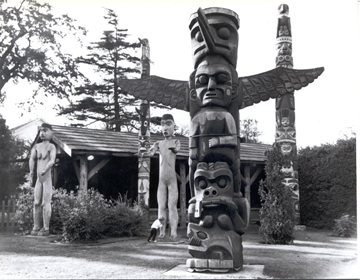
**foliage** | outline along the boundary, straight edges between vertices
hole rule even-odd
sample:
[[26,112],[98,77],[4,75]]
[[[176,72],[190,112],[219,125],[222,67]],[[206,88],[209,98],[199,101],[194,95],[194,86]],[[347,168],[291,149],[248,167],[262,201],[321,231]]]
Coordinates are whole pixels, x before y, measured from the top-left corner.
[[251,119],[246,119],[244,120],[240,120],[240,137],[243,138],[245,143],[260,143],[260,140],[259,142],[258,138],[262,133],[259,131],[257,126],[258,122],[257,120]]
[[334,224],[334,220],[344,213],[347,213],[352,216],[356,216],[356,138],[341,139],[334,145],[329,144],[313,147],[307,147],[298,151],[298,165],[300,192],[300,207],[301,223],[307,226],[311,227],[331,229]]
[[275,143],[272,150],[266,151],[267,160],[265,169],[266,175],[265,181],[261,181],[259,188],[259,194],[262,201],[262,206],[260,210],[260,223],[261,225],[259,231],[265,243],[274,244],[291,244],[294,238],[293,234],[294,222],[294,213],[291,196],[291,190],[281,183],[283,175],[281,171],[282,166],[286,166],[286,158],[281,154],[279,144]]
[[101,39],[97,42],[92,42],[87,48],[89,52],[86,57],[82,57],[78,58],[78,62],[84,66],[87,65],[93,68],[97,75],[99,81],[92,82],[88,81],[85,85],[76,88],[75,96],[78,97],[77,101],[71,103],[68,107],[60,108],[59,115],[66,115],[79,121],[93,120],[94,121],[100,121],[106,124],[107,129],[113,129],[120,132],[122,126],[129,129],[135,127],[134,120],[139,119],[135,111],[129,110],[129,106],[135,105],[135,98],[126,95],[119,87],[118,80],[126,78],[129,74],[140,73],[139,67],[140,59],[130,53],[141,46],[139,42],[129,43],[127,29],[120,29],[118,25],[118,18],[113,10],[107,9],[107,14],[104,18],[107,20],[111,30],[105,30]]
[[347,215],[342,215],[339,219],[335,219],[335,225],[333,229],[333,234],[334,236],[343,237],[351,237],[355,235],[356,235],[357,227],[356,218],[357,217],[346,214]]
[[33,214],[34,192],[34,188],[30,187],[29,182],[25,182],[20,188],[21,192],[19,194],[17,198],[16,205],[16,211],[12,219],[16,224],[17,229],[20,233],[24,234],[28,234],[31,232],[33,225]]
[[24,141],[20,140],[13,136],[11,131],[6,124],[6,120],[0,115],[0,201],[11,195],[14,195],[17,187],[25,181],[25,175],[27,171],[27,165],[22,162],[17,161],[23,157],[27,148]]
[[46,3],[42,4],[34,0],[23,0],[19,1],[0,1],[0,24],[2,29],[0,35],[0,104],[4,96],[3,87],[10,81],[17,83],[21,79],[25,79],[29,82],[37,85],[36,89],[33,94],[33,98],[41,89],[47,94],[56,96],[60,98],[67,97],[73,90],[73,84],[82,77],[72,56],[63,52],[61,42],[63,38],[70,34],[77,38],[82,34],[86,33],[84,28],[75,26],[74,20],[66,15],[56,16],[52,14],[52,7]]
[[[64,241],[69,242],[77,240],[94,240],[106,237],[136,236],[144,234],[147,230],[147,216],[143,209],[137,205],[132,206],[120,196],[119,200],[106,200],[103,195],[92,189],[87,191],[70,192],[69,194],[66,190],[60,189],[54,191],[52,199],[52,216],[50,222],[50,230],[51,234],[61,234]],[[33,190],[30,188],[24,188],[18,199],[16,210],[14,218],[17,223],[19,231],[23,234],[28,234],[31,230],[33,223],[32,211],[33,205]]]

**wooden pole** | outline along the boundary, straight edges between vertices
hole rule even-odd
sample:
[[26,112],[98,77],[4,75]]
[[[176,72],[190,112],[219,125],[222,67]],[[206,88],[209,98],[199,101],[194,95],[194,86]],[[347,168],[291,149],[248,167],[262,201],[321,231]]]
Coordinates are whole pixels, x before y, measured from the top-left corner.
[[[140,109],[137,109],[139,116],[141,126],[139,130],[139,137],[138,160],[138,202],[142,205],[147,209],[149,209],[150,181],[150,159],[149,155],[150,141],[150,106],[149,102],[145,100],[141,100]],[[142,56],[141,60],[142,66],[142,73],[141,78],[148,77],[150,74],[150,50],[149,43],[147,39],[140,39],[142,46]]]
[[[290,188],[292,192],[293,205],[295,214],[294,220],[296,225],[300,224],[299,190],[298,180],[297,161],[296,135],[295,122],[295,103],[294,92],[290,93],[287,93],[276,99],[276,135],[275,142],[280,144],[282,154],[290,159],[291,166],[284,166],[283,171],[285,175],[283,182],[284,186]],[[277,50],[276,67],[293,68],[292,45],[292,37],[288,5],[283,4],[279,6],[279,14],[277,32],[277,41],[276,46]]]
[[85,156],[80,156],[80,183],[80,190],[87,191],[88,187],[88,166],[87,157]]
[[186,227],[186,167],[184,163],[180,163],[180,207],[180,227]]

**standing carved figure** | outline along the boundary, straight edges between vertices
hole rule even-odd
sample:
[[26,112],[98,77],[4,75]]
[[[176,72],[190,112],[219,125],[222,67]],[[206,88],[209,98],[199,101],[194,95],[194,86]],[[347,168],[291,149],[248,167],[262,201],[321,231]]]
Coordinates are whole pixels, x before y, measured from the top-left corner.
[[[177,178],[175,168],[176,154],[180,149],[180,141],[173,137],[175,126],[174,119],[171,114],[165,114],[162,116],[161,125],[163,134],[165,139],[154,143],[150,149],[149,155],[152,156],[158,151],[160,155],[159,158],[159,182],[157,194],[158,208],[158,217],[165,217],[164,226],[160,228],[159,238],[164,238],[165,235],[167,219],[169,221],[170,229],[170,239],[175,240],[177,237],[178,215],[177,207],[178,197],[178,191]],[[167,207],[169,212],[168,219],[167,218]]]
[[[242,246],[242,235],[249,224],[249,205],[241,192],[240,179],[240,151],[239,110],[271,98],[277,98],[306,86],[324,72],[324,67],[304,70],[297,70],[281,67],[259,74],[240,78],[236,72],[238,41],[239,16],[234,12],[223,8],[200,9],[190,17],[190,30],[194,69],[188,81],[169,80],[155,75],[141,80],[124,80],[120,85],[124,91],[136,97],[189,112],[191,119],[189,147],[189,178],[191,198],[189,202],[188,214],[189,218],[188,230],[189,244],[188,249],[193,258],[187,260],[188,267],[193,271],[204,271],[225,272],[231,270],[239,270],[243,267]],[[291,129],[285,128],[279,137],[292,135]],[[290,98],[287,102],[292,103]]]
[[54,144],[50,143],[53,134],[51,125],[43,123],[40,128],[40,138],[42,142],[35,145],[32,149],[29,162],[30,170],[30,185],[33,185],[32,179],[34,174],[35,162],[37,166],[37,180],[35,185],[34,198],[34,207],[33,211],[34,225],[31,234],[36,235],[45,236],[49,235],[49,229],[51,214],[52,183],[51,169],[55,163],[56,155],[56,149]]

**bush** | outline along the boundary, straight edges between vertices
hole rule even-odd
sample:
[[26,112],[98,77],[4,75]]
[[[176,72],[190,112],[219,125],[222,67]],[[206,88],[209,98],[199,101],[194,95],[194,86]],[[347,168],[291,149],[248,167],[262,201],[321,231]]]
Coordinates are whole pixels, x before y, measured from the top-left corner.
[[[64,241],[69,242],[77,240],[95,240],[105,237],[139,236],[147,233],[148,228],[148,224],[146,212],[137,204],[132,206],[121,198],[117,200],[106,200],[103,195],[92,189],[87,191],[70,192],[69,194],[66,190],[60,189],[54,191],[52,199],[52,216],[50,222],[50,234],[61,234]],[[20,233],[27,234],[31,231],[33,224],[32,210],[33,208],[33,188],[27,189],[21,193],[18,200],[14,218],[16,219]]]
[[265,243],[272,244],[291,244],[294,239],[294,235],[293,235],[295,215],[292,203],[291,190],[283,185],[281,182],[282,176],[281,167],[286,165],[286,160],[279,150],[279,145],[275,143],[274,148],[266,153],[267,157],[267,161],[265,169],[266,175],[265,181],[261,181],[259,188],[259,192],[262,202],[262,206],[260,210],[260,226],[259,231]]
[[310,227],[332,229],[334,224],[334,220],[338,218],[341,213],[346,213],[352,216],[356,216],[357,203],[356,198],[356,138],[349,138],[351,139],[338,140],[335,145],[328,144],[317,147],[309,147],[299,150],[298,159],[298,165],[300,193],[300,207],[301,223]]
[[16,211],[13,217],[12,216],[12,221],[15,222],[16,227],[17,231],[23,234],[30,234],[33,226],[33,214],[34,192],[34,188],[30,187],[28,182],[22,186],[18,188],[21,192],[17,199],[16,206]]
[[335,225],[333,229],[333,235],[339,237],[351,237],[355,235],[356,233],[357,227],[356,218],[357,217],[346,214],[341,216],[340,219],[335,219]]

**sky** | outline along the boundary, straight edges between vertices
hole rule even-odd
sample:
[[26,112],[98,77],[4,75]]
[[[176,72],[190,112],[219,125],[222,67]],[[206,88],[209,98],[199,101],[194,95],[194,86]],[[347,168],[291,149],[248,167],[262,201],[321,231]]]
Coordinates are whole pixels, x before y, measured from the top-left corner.
[[[324,73],[311,84],[295,93],[297,146],[302,148],[335,143],[337,139],[349,136],[358,130],[360,85],[359,80],[359,0],[290,0],[286,1],[264,0],[179,1],[101,0],[49,0],[48,3],[54,7],[54,11],[67,14],[89,30],[87,40],[92,41],[99,39],[106,22],[102,17],[107,14],[105,8],[113,9],[119,17],[119,27],[127,29],[134,39],[146,38],[150,41],[151,74],[166,78],[186,81],[193,69],[190,40],[189,18],[198,8],[219,7],[231,9],[239,15],[240,21],[237,72],[240,77],[261,73],[275,68],[275,52],[278,6],[285,3],[289,5],[293,42],[294,69],[308,69],[318,67],[325,67]],[[7,98],[0,111],[10,128],[20,125],[36,118],[41,117],[53,124],[65,125],[71,122],[63,117],[57,117],[52,107],[54,100],[44,100],[45,105],[36,107],[29,113],[17,107],[16,103],[30,97],[32,92],[27,84],[6,85]],[[258,129],[262,134],[258,139],[264,143],[273,144],[275,132],[275,100],[269,100],[240,110],[240,119],[252,118],[258,121]],[[189,113],[179,110],[171,110],[177,125],[190,124]],[[161,115],[163,111],[152,110],[152,115]]]

